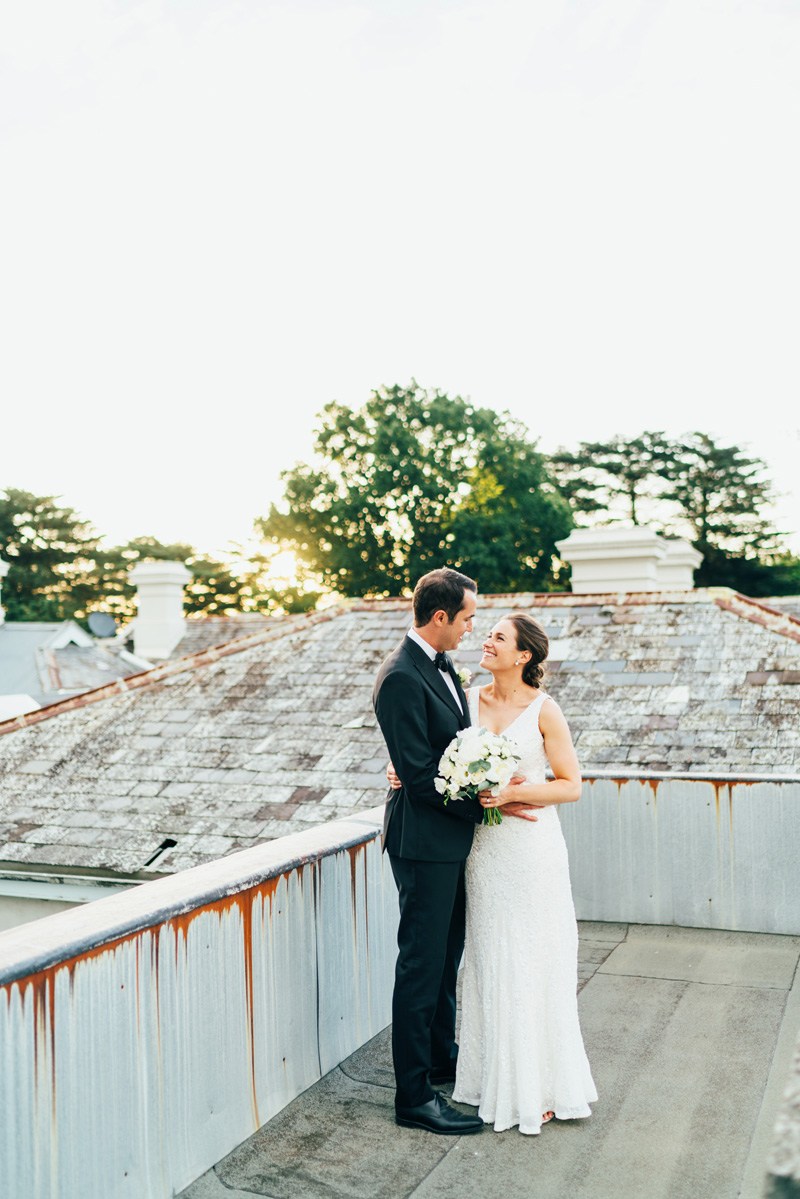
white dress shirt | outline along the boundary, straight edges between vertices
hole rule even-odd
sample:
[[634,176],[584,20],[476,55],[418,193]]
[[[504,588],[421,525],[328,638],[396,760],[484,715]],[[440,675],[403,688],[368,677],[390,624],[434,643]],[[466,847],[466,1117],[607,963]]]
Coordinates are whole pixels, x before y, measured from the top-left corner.
[[[437,652],[425,639],[421,637],[413,626],[409,630],[407,636],[413,641],[421,647],[431,661],[435,659]],[[455,683],[449,671],[442,671],[441,673],[444,680],[454,697],[459,709],[463,713],[463,709],[460,698],[457,691]]]

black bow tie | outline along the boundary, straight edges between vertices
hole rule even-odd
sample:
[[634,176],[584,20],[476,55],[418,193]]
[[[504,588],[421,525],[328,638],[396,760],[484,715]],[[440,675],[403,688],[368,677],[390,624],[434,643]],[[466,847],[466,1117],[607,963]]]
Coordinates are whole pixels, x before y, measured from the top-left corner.
[[442,652],[437,652],[433,661],[436,667],[443,672],[449,673],[450,667],[450,663],[446,654]]

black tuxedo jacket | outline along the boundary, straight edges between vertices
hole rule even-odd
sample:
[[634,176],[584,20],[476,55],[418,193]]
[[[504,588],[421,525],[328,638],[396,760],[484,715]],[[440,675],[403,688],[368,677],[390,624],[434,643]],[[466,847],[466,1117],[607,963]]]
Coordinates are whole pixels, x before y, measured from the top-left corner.
[[378,674],[373,699],[376,714],[395,768],[403,784],[399,790],[390,790],[387,801],[384,828],[384,847],[392,856],[423,861],[463,861],[471,848],[475,826],[483,820],[483,810],[478,800],[451,800],[446,804],[434,785],[441,755],[459,730],[470,725],[467,702],[460,683],[454,679],[464,709],[460,712],[442,673],[415,642],[407,638],[384,662]]

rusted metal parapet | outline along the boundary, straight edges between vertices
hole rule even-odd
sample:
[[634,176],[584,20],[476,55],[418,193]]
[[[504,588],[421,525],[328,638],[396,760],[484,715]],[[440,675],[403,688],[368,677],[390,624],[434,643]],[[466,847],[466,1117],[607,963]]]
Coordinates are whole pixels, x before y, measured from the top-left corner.
[[612,773],[593,773],[586,778],[581,802],[559,809],[570,858],[570,869],[577,914],[579,919],[699,927],[796,935],[800,932],[800,889],[797,870],[800,859],[800,780],[797,776],[731,775]]
[[380,813],[367,812],[357,821],[327,824],[0,935],[0,1183],[4,1195],[96,1199],[164,1197],[181,1189],[389,1022],[397,895],[380,853]]

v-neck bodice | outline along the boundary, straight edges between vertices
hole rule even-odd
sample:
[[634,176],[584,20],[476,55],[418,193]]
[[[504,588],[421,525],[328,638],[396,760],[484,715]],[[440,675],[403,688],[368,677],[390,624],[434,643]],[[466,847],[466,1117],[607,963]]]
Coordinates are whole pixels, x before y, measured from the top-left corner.
[[[544,703],[549,698],[543,691],[514,718],[501,734],[514,743],[520,756],[519,772],[524,775],[528,782],[545,782],[546,759],[543,737],[539,728],[539,714]],[[469,693],[469,709],[471,718],[474,725],[481,727],[480,712],[480,688],[474,686]]]

